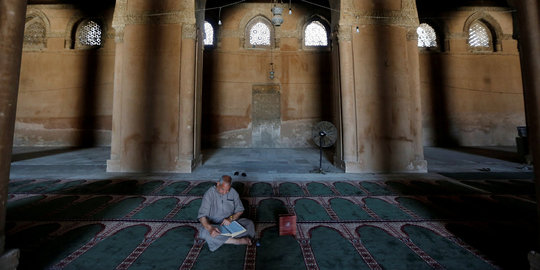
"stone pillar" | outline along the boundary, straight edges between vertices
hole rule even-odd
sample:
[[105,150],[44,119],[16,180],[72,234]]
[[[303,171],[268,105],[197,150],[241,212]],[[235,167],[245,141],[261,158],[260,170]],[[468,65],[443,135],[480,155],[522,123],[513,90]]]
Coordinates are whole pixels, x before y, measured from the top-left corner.
[[340,14],[339,27],[342,37],[350,36],[350,41],[345,38],[340,39],[339,48],[340,52],[342,137],[344,156],[345,172],[427,172],[427,164],[423,156],[421,129],[421,123],[418,50],[414,45],[415,37],[411,35],[419,24],[415,0],[394,0],[382,1],[360,0],[358,1],[342,1],[340,10],[347,10]]
[[[537,200],[540,200],[540,170],[538,169],[540,165],[540,143],[539,139],[540,133],[540,110],[539,106],[540,102],[540,6],[537,0],[514,0],[513,3],[517,10],[517,20],[519,31],[519,44],[523,85],[528,137],[535,167],[534,173],[535,177]],[[540,246],[540,234],[537,237],[537,246]],[[540,207],[538,211],[540,214]],[[540,263],[537,267],[540,267]]]
[[340,77],[340,89],[339,94],[341,102],[341,110],[337,112],[341,117],[340,130],[341,132],[342,160],[339,165],[347,172],[356,171],[358,162],[357,143],[358,139],[356,135],[357,129],[356,125],[357,121],[355,105],[356,107],[354,72],[353,50],[351,38],[351,26],[345,26],[344,29],[340,29],[338,36],[339,47]]
[[111,144],[111,158],[108,162],[107,170],[111,172],[142,172],[147,171],[158,172],[192,172],[194,156],[193,136],[195,91],[195,28],[195,1],[159,0],[117,0],[114,14],[113,25],[117,32],[116,44],[115,77],[113,111],[113,135]]
[[119,13],[125,12],[125,3],[122,4],[123,1],[117,1],[117,4],[115,8],[115,14],[113,24],[115,31],[115,40],[116,46],[115,53],[114,82],[113,101],[112,124],[111,149],[111,157],[107,162],[107,171],[121,171],[120,161],[121,153],[121,125],[122,118],[121,116],[122,110],[121,111],[122,102],[122,81],[123,77],[122,75],[124,59],[123,55],[124,49],[123,50],[124,42],[123,43],[124,35],[124,29],[125,25],[122,23],[121,16],[115,16]]
[[423,138],[422,134],[423,126],[423,120],[421,106],[420,66],[417,31],[418,24],[417,17],[418,19],[416,4],[414,1],[409,1],[406,11],[414,22],[410,22],[410,25],[406,28],[408,29],[407,38],[407,58],[409,59],[408,64],[409,84],[410,96],[411,100],[410,105],[411,121],[410,132],[412,140],[412,150],[413,160],[411,160],[409,169],[416,171],[422,171],[427,172],[427,162],[424,158],[423,147]]
[[179,118],[179,155],[178,170],[190,172],[195,166],[195,147],[194,142],[196,118],[195,110],[196,98],[196,50],[197,48],[196,43],[197,33],[195,24],[184,24],[182,34],[181,68],[180,79],[180,115],[183,116]]
[[21,60],[26,10],[26,1],[22,0],[0,0],[0,131],[0,236],[0,264],[3,269],[16,269],[18,262],[18,251],[13,251],[5,252],[5,228],[7,197],[14,129]]

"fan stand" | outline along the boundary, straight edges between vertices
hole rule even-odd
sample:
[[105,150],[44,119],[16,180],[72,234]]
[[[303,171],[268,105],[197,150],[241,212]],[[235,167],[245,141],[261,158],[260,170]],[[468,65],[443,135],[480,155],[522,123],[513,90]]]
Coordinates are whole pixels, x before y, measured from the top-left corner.
[[323,138],[327,135],[324,131],[320,131],[319,134],[320,141],[319,139],[320,159],[319,168],[314,170],[310,171],[312,173],[316,173],[325,174],[325,172],[322,168],[322,152]]

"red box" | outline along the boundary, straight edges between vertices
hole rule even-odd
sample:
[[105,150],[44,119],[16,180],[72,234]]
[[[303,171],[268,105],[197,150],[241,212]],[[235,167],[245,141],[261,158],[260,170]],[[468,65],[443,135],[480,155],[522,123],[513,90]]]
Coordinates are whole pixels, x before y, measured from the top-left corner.
[[279,218],[279,234],[280,236],[285,235],[291,235],[295,236],[296,234],[296,215],[288,214],[284,214],[286,215],[280,215]]

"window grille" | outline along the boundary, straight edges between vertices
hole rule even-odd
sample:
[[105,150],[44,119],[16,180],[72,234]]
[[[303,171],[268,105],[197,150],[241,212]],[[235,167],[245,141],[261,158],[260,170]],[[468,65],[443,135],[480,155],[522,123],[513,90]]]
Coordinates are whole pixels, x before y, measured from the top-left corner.
[[28,26],[26,26],[24,34],[24,46],[39,47],[45,47],[46,37],[46,30],[44,25],[39,20],[33,19]]
[[425,23],[423,23],[417,28],[418,40],[418,47],[428,48],[433,47],[437,47],[437,39],[435,30],[429,25]]
[[209,22],[205,21],[204,24],[204,45],[213,45],[214,39],[214,31],[213,27]]
[[487,27],[482,24],[479,22],[475,22],[470,26],[469,31],[469,41],[468,39],[469,46],[473,47],[477,47],[488,48],[490,47],[490,36],[489,36]]
[[81,45],[86,46],[101,46],[102,42],[102,30],[100,25],[94,21],[89,20],[85,22],[81,25],[79,30],[78,41]]
[[328,46],[328,37],[326,29],[322,23],[318,21],[313,21],[305,28],[304,37],[304,45],[307,46]]
[[270,36],[270,30],[267,25],[261,22],[258,22],[252,26],[249,33],[250,33],[249,38],[249,43],[252,45],[261,46],[269,46],[271,45]]

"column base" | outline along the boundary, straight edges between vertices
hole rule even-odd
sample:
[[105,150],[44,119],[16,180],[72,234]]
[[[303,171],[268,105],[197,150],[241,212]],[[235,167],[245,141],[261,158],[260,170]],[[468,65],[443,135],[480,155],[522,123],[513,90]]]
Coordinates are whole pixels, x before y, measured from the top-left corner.
[[189,173],[193,172],[196,168],[202,165],[202,154],[200,154],[194,159],[190,160],[190,159],[181,160],[177,161],[176,172],[183,173]]
[[107,165],[106,172],[120,172],[121,169],[120,160],[107,160]]
[[413,172],[426,173],[428,172],[427,167],[428,165],[426,160],[413,160],[415,161],[411,161],[407,167],[407,171],[405,172]]
[[[177,162],[175,167],[168,170],[158,170],[154,172],[161,172],[184,173],[190,173],[194,171],[194,169],[201,165],[202,165],[202,155],[200,155],[195,159],[184,159]],[[121,160],[107,160],[107,167],[106,172],[139,172],[136,170],[127,170],[124,168],[122,166]]]
[[0,255],[0,270],[16,270],[18,266],[20,254],[20,251],[17,249],[12,249]]

